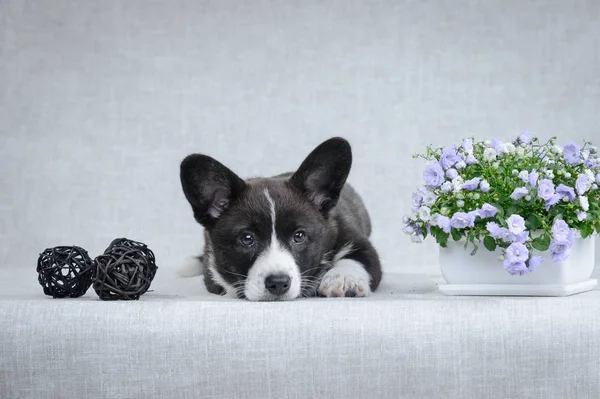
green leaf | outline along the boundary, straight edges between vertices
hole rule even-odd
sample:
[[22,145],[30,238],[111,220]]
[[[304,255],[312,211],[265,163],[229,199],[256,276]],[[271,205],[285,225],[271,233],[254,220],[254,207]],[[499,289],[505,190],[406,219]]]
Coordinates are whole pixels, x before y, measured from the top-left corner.
[[497,247],[496,240],[492,237],[488,235],[484,238],[483,242],[486,249],[491,252],[495,251],[496,247]]
[[540,251],[544,251],[548,250],[550,243],[550,238],[547,233],[533,240],[532,243],[533,248],[534,248]]
[[436,231],[435,235],[436,241],[440,246],[444,248],[447,247],[447,243],[449,236],[449,234],[444,232],[442,229],[436,227]]
[[507,215],[512,215],[518,213],[519,207],[515,205],[514,204],[510,206],[507,211]]
[[588,223],[587,223],[583,225],[582,226],[580,230],[581,230],[581,234],[584,239],[590,236],[594,232],[594,228],[592,224]]
[[529,230],[538,230],[541,226],[541,221],[537,215],[533,214],[527,219],[527,221]]
[[451,234],[454,241],[459,241],[461,239],[462,235],[457,229],[453,228],[451,230]]
[[471,251],[470,255],[473,256],[477,253],[479,247],[475,244],[474,243],[474,248],[472,252]]

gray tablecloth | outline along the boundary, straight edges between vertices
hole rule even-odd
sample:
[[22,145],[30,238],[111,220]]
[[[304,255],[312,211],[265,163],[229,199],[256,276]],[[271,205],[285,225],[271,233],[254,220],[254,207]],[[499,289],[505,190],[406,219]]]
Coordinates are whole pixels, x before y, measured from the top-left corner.
[[160,270],[150,291],[137,302],[101,302],[92,290],[80,299],[52,299],[43,295],[34,270],[0,269],[0,399],[90,398],[420,398],[600,398],[600,290],[565,298],[443,297],[436,291],[437,276],[388,274],[378,294],[366,299],[314,299],[280,303],[253,303],[207,295],[199,278],[178,279],[167,270]]

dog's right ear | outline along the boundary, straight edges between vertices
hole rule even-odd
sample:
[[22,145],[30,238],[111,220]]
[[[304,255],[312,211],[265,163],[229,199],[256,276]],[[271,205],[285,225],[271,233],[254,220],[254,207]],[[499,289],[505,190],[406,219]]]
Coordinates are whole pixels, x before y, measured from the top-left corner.
[[237,197],[241,194],[245,187],[244,181],[233,172],[222,164],[209,156],[198,154],[191,154],[184,159],[180,166],[180,178],[184,194],[191,206],[196,220],[205,227],[209,228],[213,226],[221,215]]

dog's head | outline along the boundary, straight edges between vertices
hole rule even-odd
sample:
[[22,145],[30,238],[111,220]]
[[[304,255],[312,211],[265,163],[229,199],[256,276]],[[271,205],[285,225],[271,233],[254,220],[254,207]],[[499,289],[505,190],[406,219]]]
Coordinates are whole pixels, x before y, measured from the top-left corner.
[[206,228],[211,244],[210,259],[204,259],[213,274],[228,291],[233,291],[238,297],[256,301],[263,300],[287,300],[299,297],[315,287],[321,261],[326,250],[331,247],[332,236],[328,222],[329,213],[336,204],[351,168],[352,156],[350,145],[345,139],[335,137],[324,142],[312,151],[293,174],[272,178],[243,180],[232,171],[211,157],[200,154],[189,155],[181,163],[180,176],[184,193],[192,208],[195,219]]

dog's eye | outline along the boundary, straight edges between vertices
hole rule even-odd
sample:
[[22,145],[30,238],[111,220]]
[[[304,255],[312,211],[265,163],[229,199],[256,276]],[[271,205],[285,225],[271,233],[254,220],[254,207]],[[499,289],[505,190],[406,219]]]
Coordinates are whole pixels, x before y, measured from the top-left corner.
[[239,239],[240,243],[245,246],[251,246],[253,245],[255,241],[254,237],[250,234],[249,233],[245,233],[241,235]]
[[306,233],[303,231],[298,231],[294,234],[293,239],[295,243],[301,243],[305,241],[306,239]]

